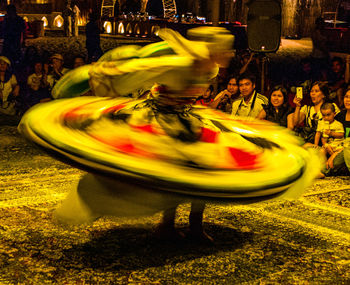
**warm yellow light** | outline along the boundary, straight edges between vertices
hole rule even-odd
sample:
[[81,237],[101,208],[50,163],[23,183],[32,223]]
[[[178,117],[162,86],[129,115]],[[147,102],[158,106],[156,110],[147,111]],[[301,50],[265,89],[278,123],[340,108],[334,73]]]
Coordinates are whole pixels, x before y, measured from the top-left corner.
[[55,17],[54,22],[54,26],[59,28],[62,27],[63,23],[63,19],[62,16],[59,15]]
[[124,24],[123,23],[119,23],[118,28],[118,34],[124,34],[125,33]]
[[154,26],[152,26],[151,33],[153,35],[158,36],[159,30],[160,30],[160,26],[156,25]]
[[126,33],[128,34],[132,34],[133,30],[132,32],[132,28],[131,24],[128,24],[126,28]]
[[78,19],[78,25],[80,26],[84,25],[83,18],[79,16]]
[[107,21],[105,21],[103,26],[105,29],[106,33],[108,33],[108,34],[112,32],[112,26],[111,22]]
[[[25,22],[29,22],[29,21],[28,17],[24,16],[23,19]],[[1,13],[0,15],[2,15]]]
[[41,20],[45,23],[43,24],[45,28],[46,27],[48,26],[48,21],[46,17],[44,15],[44,18],[43,16]]
[[134,28],[134,30],[135,34],[139,35],[141,33],[139,24],[136,24]]
[[125,28],[123,23],[121,23],[123,22],[119,23],[117,31],[118,34],[124,34],[125,32]]

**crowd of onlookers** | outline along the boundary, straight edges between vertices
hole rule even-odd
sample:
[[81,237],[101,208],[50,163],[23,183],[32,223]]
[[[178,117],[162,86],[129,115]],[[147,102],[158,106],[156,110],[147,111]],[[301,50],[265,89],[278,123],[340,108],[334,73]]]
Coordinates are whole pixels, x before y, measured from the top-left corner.
[[320,150],[320,155],[324,156],[327,162],[319,177],[334,175],[350,175],[344,159],[344,147],[347,143],[345,139],[350,136],[350,55],[345,59],[335,56],[321,66],[314,58],[304,58],[300,63],[300,71],[294,73],[282,82],[275,84],[267,78],[265,87],[260,85],[259,77],[262,78],[257,60],[252,64],[255,54],[244,55],[240,58],[235,59],[237,67],[237,62],[241,64],[238,68],[228,69],[222,74],[235,74],[226,76],[226,84],[216,93],[212,84],[195,103],[218,109],[229,114],[237,116],[248,116],[273,122],[291,130],[304,141],[304,148],[312,147]]
[[8,115],[21,115],[28,109],[37,103],[50,101],[52,99],[51,94],[51,90],[59,79],[70,70],[85,64],[85,58],[79,55],[74,57],[73,61],[69,65],[65,64],[63,56],[58,53],[51,55],[44,51],[41,55],[34,46],[29,46],[26,50],[23,60],[18,63],[13,68],[13,64],[6,56],[0,55],[0,97],[1,101],[0,108],[0,113]]
[[[18,15],[14,4],[9,4],[6,8],[6,14],[3,21],[2,26],[3,43],[0,58],[0,113],[9,115],[22,114],[30,107],[40,102],[45,102],[51,100],[51,90],[60,78],[71,69],[85,64],[85,59],[89,63],[96,60],[102,55],[102,51],[100,47],[100,33],[98,24],[96,14],[91,12],[89,16],[89,21],[86,26],[86,38],[87,60],[84,56],[78,55],[74,57],[73,62],[68,63],[64,61],[64,57],[60,53],[51,54],[45,50],[40,53],[34,46],[25,47],[25,38],[26,24],[23,18]],[[77,14],[79,9],[69,1],[66,2],[66,11],[70,18]],[[78,35],[77,20],[74,21],[76,27],[72,31],[72,26],[70,21],[65,21],[65,29],[69,32],[66,36]],[[76,12],[72,12],[75,8]]]
[[[301,59],[300,70],[287,79],[274,85],[267,74],[265,80],[265,86],[261,86],[261,72],[259,62],[260,58],[253,53],[246,51],[241,54],[236,55],[228,68],[220,69],[218,76],[203,94],[196,100],[195,104],[210,107],[235,116],[248,116],[273,122],[289,129],[304,140],[304,147],[310,147],[319,148],[328,161],[322,175],[348,175],[349,173],[344,162],[343,149],[345,140],[350,134],[350,90],[348,86],[350,79],[350,55],[345,60],[340,57],[333,57],[325,68],[321,69],[314,62],[312,58]],[[34,46],[28,46],[20,62],[13,66],[11,61],[5,56],[0,56],[0,113],[11,115],[20,115],[35,104],[52,100],[51,91],[58,80],[70,70],[86,64],[86,59],[82,56],[76,56],[72,62],[66,63],[62,55],[58,53],[52,55],[45,51],[40,54]]]
[[[221,69],[216,79],[200,97],[196,100],[195,104],[210,107],[235,116],[248,116],[273,122],[289,129],[304,140],[304,147],[310,147],[319,148],[328,161],[322,175],[332,175],[349,174],[344,162],[343,149],[345,140],[350,134],[350,89],[348,85],[350,78],[350,56],[346,57],[345,61],[339,57],[333,57],[324,69],[315,68],[314,61],[310,57],[300,61],[300,72],[293,73],[293,77],[279,84],[273,84],[267,73],[266,86],[259,86],[261,76],[258,61],[260,60],[255,54],[246,52],[236,55],[228,68]],[[57,53],[52,55],[46,52],[40,54],[34,46],[28,46],[22,60],[13,68],[10,60],[4,56],[0,56],[0,89],[1,99],[0,112],[9,115],[22,114],[29,108],[38,103],[52,100],[51,91],[58,80],[70,70],[85,64],[87,60],[82,56],[76,56],[72,62],[66,63],[62,55]],[[260,91],[264,87],[264,92]]]

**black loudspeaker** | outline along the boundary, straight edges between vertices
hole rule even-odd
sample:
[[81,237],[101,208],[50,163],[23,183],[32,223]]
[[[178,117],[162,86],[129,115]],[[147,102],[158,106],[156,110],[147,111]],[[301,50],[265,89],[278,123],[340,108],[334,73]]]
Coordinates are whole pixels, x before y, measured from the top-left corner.
[[252,0],[248,5],[247,31],[248,45],[249,49],[254,52],[274,52],[278,50],[280,44],[281,36],[281,6],[278,0]]

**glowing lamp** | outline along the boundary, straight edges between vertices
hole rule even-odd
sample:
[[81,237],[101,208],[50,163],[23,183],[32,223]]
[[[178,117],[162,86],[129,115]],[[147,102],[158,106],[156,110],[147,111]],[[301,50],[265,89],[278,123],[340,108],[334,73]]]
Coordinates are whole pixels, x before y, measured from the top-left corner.
[[134,28],[134,32],[136,35],[140,35],[141,31],[139,24],[136,24]]
[[131,24],[129,23],[126,28],[126,34],[128,35],[132,34],[133,31],[132,28]]
[[48,21],[46,17],[44,15],[41,20],[43,21],[44,28],[45,27],[49,26],[48,25]]
[[55,17],[54,22],[54,26],[59,28],[63,26],[63,21],[64,21],[62,17],[62,16],[59,15]]
[[160,26],[156,25],[154,26],[152,26],[151,33],[153,35],[158,36],[159,30],[160,30]]
[[104,29],[105,29],[106,33],[110,34],[112,31],[112,26],[111,22],[107,21],[105,21],[103,25]]
[[125,32],[124,24],[123,23],[119,23],[118,28],[118,34],[124,34]]

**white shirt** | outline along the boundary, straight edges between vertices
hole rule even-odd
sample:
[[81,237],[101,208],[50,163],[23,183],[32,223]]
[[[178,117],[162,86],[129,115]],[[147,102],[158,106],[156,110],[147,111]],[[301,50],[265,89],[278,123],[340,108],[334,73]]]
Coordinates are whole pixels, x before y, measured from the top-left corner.
[[17,85],[17,81],[15,75],[12,75],[10,79],[5,83],[0,82],[0,91],[2,95],[2,102],[7,102],[8,97],[11,93],[12,92],[14,87]]
[[236,100],[232,103],[232,115],[235,116],[247,116],[256,118],[260,112],[263,108],[262,105],[264,104],[268,104],[268,99],[264,96],[254,91],[254,92],[250,99],[248,103],[245,102],[243,97],[240,98]]
[[29,75],[27,80],[27,84],[31,89],[35,90],[35,91],[39,89],[42,77],[42,74],[38,75],[36,73],[32,73],[34,74]]
[[335,119],[332,123],[328,124],[323,120],[320,120],[317,126],[317,131],[322,133],[322,136],[327,139],[327,142],[330,143],[334,142],[335,143],[343,141],[343,139],[341,138],[328,138],[328,136],[324,134],[324,132],[327,128],[328,129],[333,132],[342,133],[344,133],[344,129],[343,124],[336,120]]

